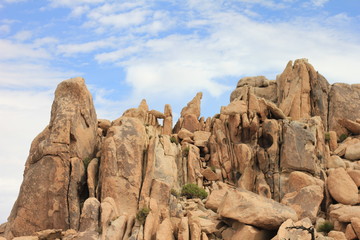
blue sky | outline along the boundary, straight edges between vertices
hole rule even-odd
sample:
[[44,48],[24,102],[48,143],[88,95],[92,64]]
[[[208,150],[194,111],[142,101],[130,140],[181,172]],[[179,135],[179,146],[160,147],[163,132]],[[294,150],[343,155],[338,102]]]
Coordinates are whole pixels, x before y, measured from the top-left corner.
[[307,57],[317,70],[327,78],[330,83],[339,82],[355,83],[360,82],[360,0],[215,0],[122,1],[108,0],[0,0],[0,165],[0,223],[5,221],[17,196],[27,155],[32,139],[48,124],[54,89],[60,81],[77,76],[84,76],[93,95],[98,117],[112,120],[118,117],[128,108],[137,106],[143,97],[147,100],[150,108],[162,111],[165,103],[171,104],[177,118],[182,107],[199,91],[203,91],[202,116],[212,116],[219,111],[220,106],[228,103],[230,94],[240,77],[260,75],[273,79],[284,69],[288,61]]

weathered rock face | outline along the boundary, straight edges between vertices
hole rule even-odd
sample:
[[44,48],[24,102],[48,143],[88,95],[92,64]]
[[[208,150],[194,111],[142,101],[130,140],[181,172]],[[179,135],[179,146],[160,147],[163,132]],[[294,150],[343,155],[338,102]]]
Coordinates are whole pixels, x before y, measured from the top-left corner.
[[254,193],[240,189],[228,191],[220,205],[218,209],[218,213],[223,217],[234,219],[240,222],[262,228],[271,230],[276,229],[285,221],[289,219],[297,220],[297,216],[295,211],[291,208],[281,204],[273,200],[262,197]]
[[138,207],[138,202],[142,179],[143,163],[146,138],[145,127],[138,118],[122,117],[117,124],[109,128],[107,136],[104,140],[102,147],[102,156],[100,168],[100,177],[101,199],[102,200],[109,196],[114,199],[119,211],[120,216],[125,213],[132,215],[135,215]]
[[[277,80],[269,80],[262,76],[241,78],[230,97],[230,103],[220,108],[220,113],[211,118],[201,117],[200,104],[202,93],[198,93],[183,109],[174,129],[171,106],[166,104],[163,112],[149,108],[144,99],[137,108],[127,109],[122,116],[115,120],[97,119],[90,95],[81,78],[67,80],[60,84],[55,95],[50,124],[34,139],[26,165],[23,184],[8,223],[0,225],[0,235],[11,239],[15,236],[25,236],[30,239],[129,239],[133,240],[168,239],[200,240],[213,239],[328,239],[314,230],[325,217],[334,224],[333,237],[357,238],[360,230],[359,215],[360,157],[359,148],[360,120],[357,105],[360,86],[336,84],[332,86],[304,59],[289,63]],[[191,193],[182,193],[182,186],[193,183]],[[208,193],[207,199],[201,200],[195,197],[196,191],[202,198]]]
[[82,195],[82,191],[86,191],[82,185],[85,184],[82,177],[84,173],[82,160],[93,156],[97,148],[97,120],[92,98],[82,78],[73,78],[60,83],[56,89],[54,102],[52,106],[50,123],[33,141],[27,161],[23,181],[18,198],[9,217],[8,236],[22,236],[46,229],[65,229],[78,227],[80,212],[80,199]]
[[329,128],[337,133],[338,137],[342,134],[348,134],[349,131],[337,121],[345,117],[349,119],[354,121],[360,117],[360,111],[354,111],[360,103],[360,85],[356,84],[351,85],[340,83],[335,83],[331,88],[329,95]]

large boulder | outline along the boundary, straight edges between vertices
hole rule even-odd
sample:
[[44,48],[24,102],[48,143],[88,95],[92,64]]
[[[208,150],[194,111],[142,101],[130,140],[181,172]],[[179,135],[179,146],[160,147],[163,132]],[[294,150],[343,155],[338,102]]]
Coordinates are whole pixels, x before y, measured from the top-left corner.
[[144,124],[137,118],[131,117],[121,117],[118,121],[118,123],[109,128],[107,136],[103,142],[102,147],[102,155],[100,169],[100,176],[101,196],[102,200],[108,197],[113,198],[118,209],[120,215],[126,214],[133,216],[137,213],[139,194],[142,181],[142,175],[144,152],[145,151],[146,135]]
[[279,203],[271,199],[266,198],[246,190],[240,189],[234,190],[228,190],[227,194],[224,197],[218,209],[220,216],[233,219],[243,223],[251,225],[265,229],[272,230],[277,229],[285,220],[290,219],[297,220],[297,215],[295,211],[291,208],[285,205]]
[[332,130],[336,132],[338,136],[344,134],[348,134],[348,130],[344,126],[340,124],[338,120],[344,117],[350,120],[354,121],[360,117],[360,111],[354,111],[354,109],[357,109],[360,104],[360,84],[355,84],[351,85],[342,83],[337,83],[332,85],[329,95],[329,130]]
[[348,205],[352,205],[358,203],[359,199],[358,198],[358,189],[356,185],[352,179],[346,171],[342,168],[338,168],[331,171],[329,176],[327,179],[327,186],[329,191],[331,195],[337,202]]
[[52,106],[50,122],[48,126],[33,140],[26,164],[23,181],[18,198],[10,215],[7,231],[7,237],[29,235],[35,232],[46,229],[60,229],[77,228],[80,215],[80,193],[83,189],[78,181],[81,181],[81,176],[75,174],[82,174],[81,168],[71,174],[71,158],[78,158],[76,166],[80,168],[81,161],[94,155],[97,147],[97,120],[92,98],[82,78],[73,78],[60,83],[55,92],[55,98]]

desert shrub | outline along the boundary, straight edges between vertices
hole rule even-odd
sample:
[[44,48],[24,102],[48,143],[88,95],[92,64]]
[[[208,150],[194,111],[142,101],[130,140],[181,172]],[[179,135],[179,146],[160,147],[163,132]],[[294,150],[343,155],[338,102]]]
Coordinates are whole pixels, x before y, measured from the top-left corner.
[[171,143],[176,143],[177,145],[178,141],[177,138],[175,136],[171,136],[170,139]]
[[334,229],[334,228],[333,224],[329,221],[325,220],[327,221],[325,221],[318,226],[317,231],[320,232],[328,233]]
[[339,138],[339,142],[343,142],[348,136],[347,134],[341,134]]
[[140,208],[136,215],[136,219],[142,224],[144,224],[146,219],[146,218],[150,212],[150,209],[146,207],[145,207],[141,209]]
[[194,198],[198,198],[202,199],[206,198],[208,194],[207,193],[206,191],[195,184],[187,184],[183,186],[181,191],[181,195],[184,196],[189,199]]
[[176,198],[179,197],[179,192],[177,190],[173,189],[172,188],[170,192],[171,194],[172,195],[176,197]]
[[188,157],[190,150],[190,146],[189,148],[188,146],[184,148],[182,152],[183,157]]
[[325,142],[329,142],[330,140],[330,133],[328,132],[326,132],[324,138],[325,138]]
[[85,157],[87,158],[83,159],[83,163],[86,170],[87,169],[90,162],[91,162],[92,158],[90,157]]

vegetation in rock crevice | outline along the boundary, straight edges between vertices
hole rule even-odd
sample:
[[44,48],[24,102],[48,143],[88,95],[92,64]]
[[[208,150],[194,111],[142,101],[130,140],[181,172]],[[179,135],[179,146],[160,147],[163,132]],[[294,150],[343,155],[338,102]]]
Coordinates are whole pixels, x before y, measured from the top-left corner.
[[205,199],[207,196],[208,195],[206,191],[195,184],[185,184],[182,188],[181,192],[181,196],[184,196],[189,199],[196,198]]

